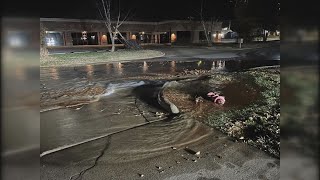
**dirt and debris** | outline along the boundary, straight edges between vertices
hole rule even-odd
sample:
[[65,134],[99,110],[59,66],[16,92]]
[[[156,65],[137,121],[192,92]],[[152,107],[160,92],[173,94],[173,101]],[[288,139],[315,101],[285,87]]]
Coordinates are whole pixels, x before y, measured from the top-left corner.
[[[164,91],[164,95],[184,113],[189,113],[192,117],[218,129],[236,139],[259,148],[278,158],[280,151],[280,72],[278,66],[274,69],[261,69],[230,73],[223,78],[224,74],[211,76],[209,80],[202,81],[197,84],[185,83],[179,88],[169,88]],[[215,98],[221,96],[216,100]]]
[[[217,113],[213,113],[208,119],[203,121],[207,124],[216,128],[242,142],[249,144],[269,153],[271,155],[278,158],[280,157],[280,72],[278,67],[274,69],[257,69],[239,73],[238,76],[244,79],[247,79],[247,85],[256,86],[255,90],[248,89],[250,95],[246,98],[257,99],[249,103],[245,103],[245,107],[231,109],[227,111],[222,111]],[[229,98],[229,102],[233,100]]]
[[211,101],[210,99],[206,98],[206,99],[201,96],[196,96],[194,97],[190,94],[180,89],[176,89],[172,88],[173,89],[166,89],[163,91],[163,95],[179,108],[179,110],[183,113],[189,113],[191,112],[192,117],[196,118],[197,119],[202,119],[206,118],[209,114],[222,109],[224,107],[220,105]]
[[164,170],[160,170],[159,173],[164,173]]
[[196,104],[200,104],[200,103],[204,102],[204,98],[200,96],[198,98],[197,96],[195,100]]
[[177,150],[177,148],[175,147],[170,147],[174,150]]
[[199,75],[210,74],[211,72],[211,70],[207,70],[197,69],[192,70],[184,69],[186,70],[182,70],[184,71],[178,74],[180,76],[185,76],[194,75],[198,76]]
[[165,116],[165,113],[161,112],[156,112],[155,115],[156,117],[161,118]]
[[106,93],[106,88],[99,84],[93,83],[94,84],[90,83],[87,82],[82,85],[79,85],[75,87],[67,89],[51,90],[41,91],[40,104],[41,109],[44,110],[49,109],[53,109],[69,107],[75,107],[75,110],[80,110],[83,106],[80,105],[88,104],[95,101],[99,100],[100,96]]

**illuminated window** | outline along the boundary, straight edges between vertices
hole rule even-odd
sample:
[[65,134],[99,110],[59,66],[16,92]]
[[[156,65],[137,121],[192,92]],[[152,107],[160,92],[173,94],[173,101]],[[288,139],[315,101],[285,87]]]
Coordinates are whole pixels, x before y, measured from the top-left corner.
[[81,38],[82,40],[86,40],[87,38],[87,32],[85,31],[82,32],[82,37]]
[[61,32],[53,32],[47,31],[46,34],[45,39],[47,47],[48,46],[62,46],[64,45],[63,36]]
[[177,36],[173,33],[171,35],[171,42],[175,42],[177,40]]

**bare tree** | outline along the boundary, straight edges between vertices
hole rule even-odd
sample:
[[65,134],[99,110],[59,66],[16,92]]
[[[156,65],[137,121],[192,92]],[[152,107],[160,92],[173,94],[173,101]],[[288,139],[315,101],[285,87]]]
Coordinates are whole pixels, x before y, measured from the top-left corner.
[[214,26],[218,24],[218,20],[220,19],[217,18],[211,18],[210,25],[209,24],[211,34],[210,35],[210,39],[209,37],[210,41],[210,45],[212,45],[213,37],[214,32],[215,34],[214,30]]
[[204,1],[202,0],[201,5],[200,12],[198,12],[200,16],[200,20],[203,27],[203,28],[205,35],[208,46],[212,46],[212,35],[211,33],[210,35],[210,31],[212,34],[213,29],[214,22],[212,17],[209,25],[205,20],[204,15],[204,10],[203,5],[204,7]]
[[208,45],[208,46],[212,46],[212,43],[211,38],[209,33],[208,28],[206,24],[205,20],[203,16],[203,1],[201,1],[201,6],[199,16],[200,14],[200,19],[204,32]]
[[111,39],[112,47],[111,52],[114,52],[115,50],[115,41],[119,35],[125,42],[126,40],[122,35],[119,30],[119,28],[127,19],[129,15],[130,11],[124,16],[122,20],[121,20],[120,1],[120,0],[119,1],[119,5],[118,14],[115,22],[112,18],[111,5],[111,0],[101,0],[101,6],[103,7],[98,7],[99,12],[101,16],[108,31],[109,35]]

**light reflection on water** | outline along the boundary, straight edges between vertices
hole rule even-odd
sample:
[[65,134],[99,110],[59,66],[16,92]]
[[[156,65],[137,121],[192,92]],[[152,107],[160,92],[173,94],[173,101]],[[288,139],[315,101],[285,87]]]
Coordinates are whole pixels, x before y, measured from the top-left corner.
[[110,73],[112,69],[112,64],[106,64],[106,73],[109,74],[110,74]]
[[52,77],[52,79],[57,80],[59,79],[59,70],[58,72],[57,68],[53,67],[50,69],[50,73]]
[[91,65],[86,65],[87,78],[90,79],[92,79],[94,75],[94,67]]
[[171,61],[171,64],[170,71],[172,74],[176,72],[176,61]]
[[119,62],[120,63],[113,63],[113,69],[117,75],[121,76],[123,73],[123,69],[124,71],[123,67],[124,65],[123,64]]
[[279,65],[279,61],[265,60],[258,60],[254,61],[250,60],[215,60],[185,61],[187,60],[181,61],[174,60],[172,61],[146,61],[138,62],[116,63],[112,63],[97,65],[87,65],[83,67],[69,68],[49,68],[48,70],[42,67],[42,71],[41,75],[42,79],[47,80],[51,79],[56,80],[63,78],[63,79],[86,78],[90,80],[99,78],[106,79],[114,78],[119,77],[129,77],[147,74],[149,73],[166,74],[176,75],[181,72],[185,70],[211,70],[212,72],[217,71],[236,71],[254,67],[275,65]]
[[214,61],[212,65],[211,71],[212,70],[225,70],[226,65],[226,61]]
[[148,69],[148,65],[146,61],[144,61],[143,68],[143,73],[147,73]]

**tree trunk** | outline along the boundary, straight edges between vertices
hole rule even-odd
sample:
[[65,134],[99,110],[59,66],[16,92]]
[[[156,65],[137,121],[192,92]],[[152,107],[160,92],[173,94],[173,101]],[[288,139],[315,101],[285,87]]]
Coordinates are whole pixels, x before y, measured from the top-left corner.
[[208,47],[212,47],[212,43],[211,40],[208,40]]
[[213,46],[212,45],[212,41],[209,39],[211,39],[208,34],[207,27],[206,29],[205,23],[203,20],[202,23],[205,35],[208,46],[209,47]]
[[266,42],[268,37],[268,34],[266,32],[263,38],[263,41]]
[[111,52],[115,52],[115,41],[113,37],[112,39],[112,47]]
[[115,52],[115,37],[111,32],[110,34],[112,45],[111,52]]
[[208,47],[211,47],[212,45],[212,41],[207,32],[208,31],[205,31],[206,35],[206,36]]
[[210,48],[212,45],[210,38],[206,29],[205,27],[204,30],[204,31],[207,43]]

